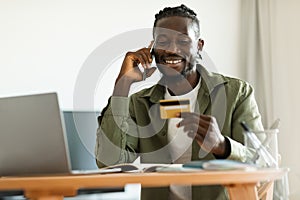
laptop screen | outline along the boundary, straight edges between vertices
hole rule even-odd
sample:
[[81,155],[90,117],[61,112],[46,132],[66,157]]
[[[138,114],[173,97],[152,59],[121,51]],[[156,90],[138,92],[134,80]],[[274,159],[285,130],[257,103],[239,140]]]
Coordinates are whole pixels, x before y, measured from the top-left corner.
[[97,121],[97,117],[99,114],[99,112],[91,111],[63,111],[68,141],[69,150],[71,162],[72,170],[89,170],[98,169],[96,163],[94,154],[94,150],[96,139],[96,131],[98,126]]

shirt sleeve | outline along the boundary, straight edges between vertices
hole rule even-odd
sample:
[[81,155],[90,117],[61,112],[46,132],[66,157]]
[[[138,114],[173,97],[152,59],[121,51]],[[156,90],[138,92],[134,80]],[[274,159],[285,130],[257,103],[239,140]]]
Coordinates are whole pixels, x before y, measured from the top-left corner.
[[230,154],[228,158],[227,159],[235,160],[239,160],[240,161],[245,162],[248,156],[247,157],[248,152],[246,147],[242,144],[228,137],[227,137],[230,142],[231,153]]
[[98,124],[96,144],[95,148],[95,152],[96,160],[98,167],[102,167],[116,164],[121,163],[133,162],[137,157],[135,151],[138,142],[136,137],[135,137],[137,129],[136,130],[135,124],[130,116],[129,112],[129,108],[130,98],[126,97],[110,97],[108,104],[103,110],[98,118]]
[[228,159],[237,160],[244,162],[252,157],[253,151],[244,146],[244,132],[240,123],[242,121],[246,122],[250,129],[255,130],[263,130],[262,121],[261,123],[261,118],[255,98],[253,89],[248,83],[244,82],[240,88],[239,94],[235,109],[232,115],[232,129],[231,138],[229,137],[231,151]]

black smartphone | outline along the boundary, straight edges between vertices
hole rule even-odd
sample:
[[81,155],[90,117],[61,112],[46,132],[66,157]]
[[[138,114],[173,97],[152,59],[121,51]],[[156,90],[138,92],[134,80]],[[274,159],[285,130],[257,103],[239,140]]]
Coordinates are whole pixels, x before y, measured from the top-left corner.
[[[152,60],[151,67],[156,67],[156,65],[154,53],[154,47],[155,43],[154,41],[150,49],[150,53],[152,56]],[[144,69],[143,74],[143,79],[144,81],[147,77],[147,73],[148,69]]]

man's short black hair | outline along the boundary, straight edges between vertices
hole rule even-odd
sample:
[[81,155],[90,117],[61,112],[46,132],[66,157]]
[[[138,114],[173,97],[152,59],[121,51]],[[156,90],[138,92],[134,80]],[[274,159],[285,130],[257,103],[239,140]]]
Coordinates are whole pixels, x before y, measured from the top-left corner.
[[160,12],[155,15],[154,27],[156,27],[157,23],[160,19],[168,17],[177,16],[186,17],[191,19],[193,24],[194,24],[195,34],[196,32],[196,37],[200,37],[200,26],[199,21],[195,12],[183,4],[182,5],[175,7],[167,7],[162,10],[158,11]]

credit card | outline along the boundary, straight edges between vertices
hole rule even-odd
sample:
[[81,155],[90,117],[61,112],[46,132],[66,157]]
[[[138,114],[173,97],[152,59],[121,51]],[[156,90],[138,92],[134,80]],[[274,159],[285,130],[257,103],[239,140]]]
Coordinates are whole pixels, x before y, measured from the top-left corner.
[[160,115],[162,119],[175,118],[176,118],[176,114],[182,112],[191,112],[190,107],[190,103],[189,99],[178,99],[174,100],[160,100]]

